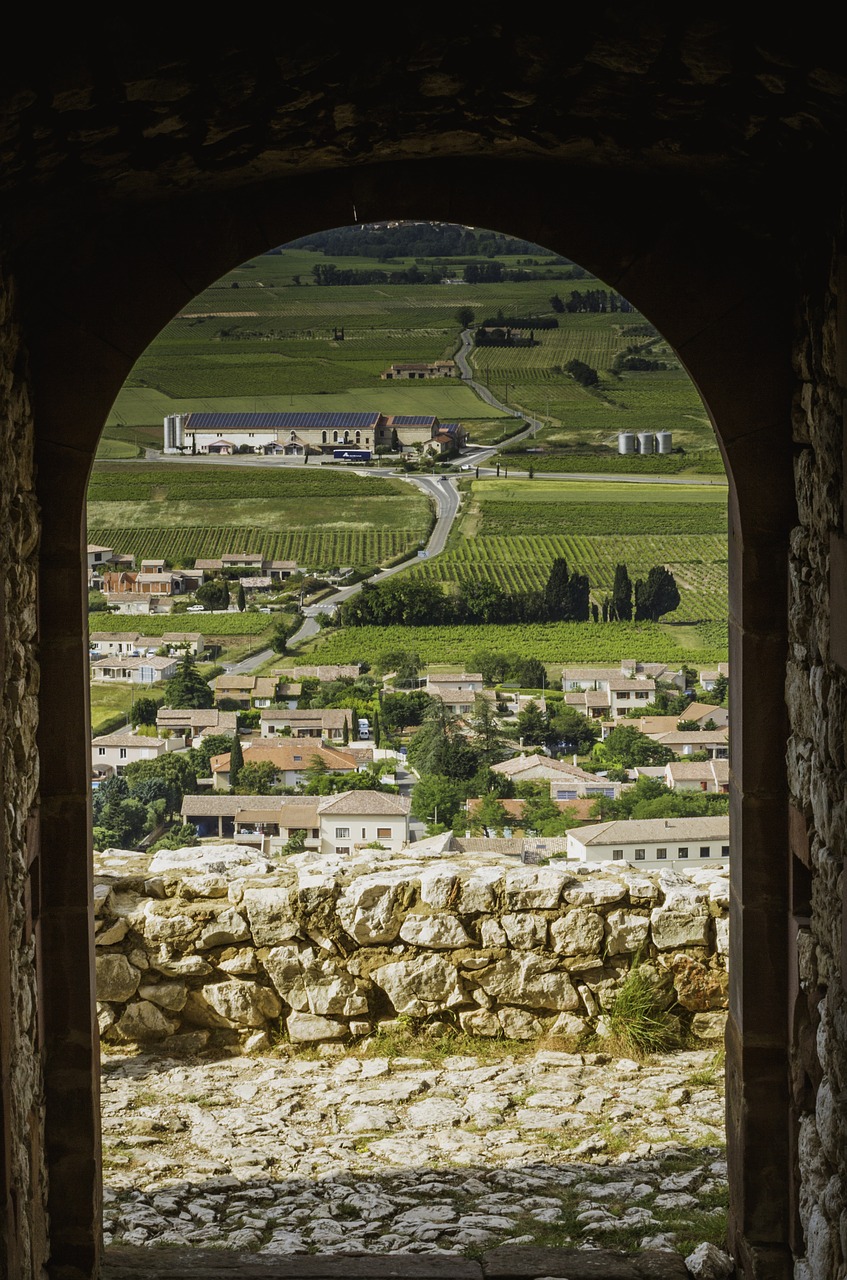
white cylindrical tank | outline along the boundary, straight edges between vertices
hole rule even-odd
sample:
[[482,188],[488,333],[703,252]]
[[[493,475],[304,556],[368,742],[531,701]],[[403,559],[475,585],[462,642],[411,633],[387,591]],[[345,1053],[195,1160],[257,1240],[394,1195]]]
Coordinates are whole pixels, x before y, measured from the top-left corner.
[[619,432],[618,437],[618,450],[620,455],[630,455],[636,453],[636,435],[632,432]]
[[656,451],[660,454],[670,454],[672,451],[672,433],[668,431],[661,431],[656,434]]
[[164,432],[164,450],[166,453],[174,451],[175,446],[175,419],[173,415],[166,415],[163,420]]
[[654,451],[654,437],[652,432],[638,432],[638,438],[639,452],[642,454],[652,454]]

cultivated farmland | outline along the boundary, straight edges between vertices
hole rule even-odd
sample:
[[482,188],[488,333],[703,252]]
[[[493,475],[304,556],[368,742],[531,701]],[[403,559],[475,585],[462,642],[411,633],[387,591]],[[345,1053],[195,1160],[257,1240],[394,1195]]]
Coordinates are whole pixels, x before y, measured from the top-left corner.
[[337,566],[375,566],[417,547],[428,535],[432,515],[428,500],[409,483],[331,470],[209,466],[104,466],[95,468],[89,490],[89,540],[141,558],[167,558],[175,564],[192,564],[197,557],[215,557],[227,552],[256,552],[272,559],[290,559],[312,570]]

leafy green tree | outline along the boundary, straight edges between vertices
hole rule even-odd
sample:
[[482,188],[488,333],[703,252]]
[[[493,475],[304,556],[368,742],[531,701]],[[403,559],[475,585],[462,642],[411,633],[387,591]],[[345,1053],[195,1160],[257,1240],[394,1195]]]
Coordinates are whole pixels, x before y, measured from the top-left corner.
[[384,694],[381,703],[382,720],[386,733],[390,736],[402,732],[408,727],[421,725],[431,698],[424,690],[416,690],[407,694],[388,692]]
[[528,658],[512,655],[509,671],[509,678],[517,682],[520,687],[530,689],[545,689],[547,680],[547,673],[544,665],[538,658]]
[[464,738],[459,729],[457,719],[440,699],[432,699],[423,723],[411,739],[408,750],[409,761],[421,775],[436,774],[454,779],[464,780],[471,779],[479,766],[479,754]]
[[215,579],[202,584],[195,590],[195,599],[202,604],[207,611],[222,611],[228,609],[230,601],[229,586],[227,582],[222,579]]
[[675,758],[674,752],[645,735],[634,726],[626,725],[619,725],[608,734],[602,745],[603,756],[625,768],[632,768],[637,766],[658,765],[667,763]]
[[244,612],[246,605],[246,595],[243,583],[239,583],[237,595],[237,607],[240,612]]
[[452,825],[466,801],[468,788],[461,780],[437,774],[431,774],[421,778],[412,791],[411,808],[413,816],[426,823],[431,834],[436,830],[444,830]]
[[159,780],[164,784],[163,795],[166,800],[166,813],[175,814],[180,808],[184,795],[195,793],[197,789],[196,763],[197,755],[192,751],[166,753],[154,759],[136,761],[126,766],[123,775],[132,792],[141,782],[153,779]]
[[163,699],[143,696],[135,699],[132,706],[130,719],[133,726],[140,725],[155,725],[158,710],[163,704]]
[[469,718],[473,744],[477,749],[480,759],[488,764],[495,763],[502,757],[501,732],[495,709],[489,698],[477,693],[474,698],[473,710]]
[[547,792],[527,799],[524,804],[520,824],[525,831],[530,831],[542,836],[564,835],[570,827],[580,824],[578,819],[561,811]]
[[238,780],[233,789],[237,794],[248,795],[260,795],[272,793],[276,785],[276,770],[272,762],[268,760],[256,761],[247,760],[238,771]]
[[619,564],[616,566],[611,601],[611,613],[614,618],[621,621],[632,621],[633,609],[633,588],[626,564]]
[[458,323],[462,329],[466,329],[474,322],[475,314],[471,308],[467,307],[458,308],[456,315]]
[[714,705],[726,705],[728,698],[728,692],[729,688],[728,679],[725,675],[719,674],[715,681],[713,689],[708,695],[704,695],[701,700]]
[[544,745],[550,732],[550,726],[547,713],[543,711],[535,701],[529,701],[517,717],[516,731],[524,745]]
[[635,586],[635,620],[657,621],[663,615],[676,609],[681,601],[673,574],[664,566],[660,565],[650,569],[646,581],[638,580]]
[[154,852],[160,849],[178,849],[195,846],[199,843],[196,826],[191,823],[180,823],[175,825],[151,846],[149,851]]
[[600,726],[593,720],[583,715],[570,706],[565,706],[551,715],[549,725],[550,730],[549,739],[562,750],[568,753],[588,754],[601,736]]
[[202,775],[208,777],[211,772],[211,757],[231,751],[233,739],[231,734],[208,734],[203,737],[198,748],[196,749],[200,762],[198,770]]
[[576,382],[585,387],[592,387],[598,385],[599,381],[599,376],[596,369],[577,359],[573,359],[565,365],[565,370]]
[[471,830],[478,828],[494,832],[496,836],[502,836],[504,828],[511,825],[511,820],[506,810],[500,801],[492,793],[488,793],[483,796],[481,803],[473,815],[471,823]]
[[271,647],[276,654],[285,654],[287,651],[287,642],[292,632],[291,626],[285,619],[278,619],[274,625],[271,637]]
[[186,709],[209,708],[214,705],[214,697],[212,689],[199,672],[191,654],[186,652],[182,658],[176,673],[172,679],[168,681],[165,688],[164,702],[169,708]]
[[423,662],[420,654],[413,650],[400,649],[386,651],[381,654],[378,664],[378,672],[383,675],[395,672],[395,683],[402,685],[412,685],[416,684]]
[[500,683],[507,679],[510,667],[510,658],[507,654],[485,649],[475,651],[471,656],[468,670],[481,673],[485,684],[492,685]]

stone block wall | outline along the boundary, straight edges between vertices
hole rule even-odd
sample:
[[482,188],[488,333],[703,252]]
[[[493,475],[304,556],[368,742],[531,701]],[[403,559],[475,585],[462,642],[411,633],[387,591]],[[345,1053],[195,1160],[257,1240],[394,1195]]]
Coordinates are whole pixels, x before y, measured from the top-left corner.
[[0,705],[0,766],[4,799],[0,833],[0,1070],[4,1114],[0,1118],[6,1130],[0,1154],[0,1273],[6,1264],[9,1274],[38,1275],[46,1254],[43,1083],[38,1051],[36,969],[37,868],[31,866],[37,851],[38,762],[36,748],[38,671],[35,659],[38,514],[33,488],[33,427],[28,390],[28,370],[17,313],[14,287],[0,266],[0,525],[4,533],[0,547],[0,656],[4,695]]
[[186,1051],[235,1043],[264,1048],[277,1036],[303,1043],[339,1041],[362,1036],[393,1020],[442,1022],[477,1035],[528,1039],[545,1034],[573,1037],[597,1027],[634,962],[643,963],[686,1026],[705,1041],[721,1039],[725,1022],[728,931],[728,876],[726,867],[647,873],[614,864],[588,869],[557,861],[534,868],[492,854],[425,859],[368,852],[360,858],[336,860],[305,852],[272,866],[239,846],[210,846],[147,857],[113,851],[96,856],[95,891],[98,1005],[101,1033],[107,1041],[149,1044]]
[[847,877],[844,870],[847,853],[847,561],[845,535],[843,402],[847,380],[847,334],[843,309],[847,276],[844,257],[835,252],[820,295],[807,294],[800,316],[795,363],[800,385],[794,413],[795,477],[799,522],[791,537],[789,621],[791,643],[785,688],[791,727],[787,763],[791,805],[792,926],[790,930],[791,964],[791,1079],[797,1183],[795,1208],[800,1226],[794,1253],[805,1256],[794,1269],[797,1280],[843,1274],[847,1259],[847,962]]

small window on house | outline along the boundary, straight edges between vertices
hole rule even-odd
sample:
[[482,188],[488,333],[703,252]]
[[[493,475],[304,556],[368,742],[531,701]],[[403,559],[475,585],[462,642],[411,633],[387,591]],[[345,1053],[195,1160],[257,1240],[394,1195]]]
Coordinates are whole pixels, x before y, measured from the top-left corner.
[[699,856],[701,859],[710,857],[710,846],[701,846],[699,850]]
[[311,829],[311,835],[313,839],[318,839],[320,834],[319,829]]
[[338,827],[335,831],[335,838],[340,839],[349,838],[350,834],[350,829],[346,827]]
[[667,860],[667,847],[661,847],[656,849],[656,856],[657,860]]
[[391,838],[392,832],[390,827],[377,827],[377,838]]
[[125,759],[127,756],[127,748],[119,748],[119,755],[120,759]]
[[730,845],[722,845],[721,850],[721,857],[729,857],[730,851]]
[[97,749],[100,756],[104,756],[106,753],[106,748],[101,747]]
[[338,846],[336,850],[336,854],[346,855],[350,855],[350,848],[346,846],[344,847]]
[[636,848],[634,855],[636,861],[645,861],[645,848]]
[[366,828],[362,827],[364,828],[361,829],[362,839],[366,839],[367,833]]
[[614,849],[612,853],[613,860],[623,860],[624,856],[624,851],[621,849]]
[[689,855],[688,847],[679,847],[677,855],[679,859],[687,859]]
[[300,755],[294,755],[293,760],[296,762],[302,762],[303,757]]

